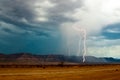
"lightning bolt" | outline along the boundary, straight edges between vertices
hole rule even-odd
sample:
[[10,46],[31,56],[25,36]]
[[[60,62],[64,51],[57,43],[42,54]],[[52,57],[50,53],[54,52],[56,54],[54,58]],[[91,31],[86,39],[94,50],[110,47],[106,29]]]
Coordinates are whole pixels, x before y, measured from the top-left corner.
[[[80,32],[81,35],[82,33],[83,45],[83,52],[82,50],[83,54],[83,62],[85,62],[86,58],[85,60],[86,52],[86,29],[75,27],[73,27],[75,30]],[[81,47],[80,41],[82,40],[79,40],[79,49],[78,53],[80,54],[80,45]]]

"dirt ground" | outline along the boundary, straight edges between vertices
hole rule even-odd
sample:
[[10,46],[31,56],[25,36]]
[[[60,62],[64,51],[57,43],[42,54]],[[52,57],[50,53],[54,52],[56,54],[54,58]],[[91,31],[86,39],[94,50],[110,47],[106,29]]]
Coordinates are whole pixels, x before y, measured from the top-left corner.
[[41,68],[0,68],[0,80],[119,80],[120,78],[120,65],[100,65],[98,66],[80,66],[64,67],[46,67],[45,69]]

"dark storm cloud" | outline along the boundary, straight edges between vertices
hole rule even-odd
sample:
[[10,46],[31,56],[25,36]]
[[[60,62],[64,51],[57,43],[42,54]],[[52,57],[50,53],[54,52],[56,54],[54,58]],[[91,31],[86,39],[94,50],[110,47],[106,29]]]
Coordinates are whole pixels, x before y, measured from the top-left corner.
[[0,10],[1,13],[0,14],[4,14],[6,16],[10,18],[18,21],[23,18],[28,19],[26,20],[31,20],[34,16],[34,14],[30,8],[29,9],[29,5],[28,5],[26,0],[0,0],[0,4],[1,10],[0,8],[1,12]]
[[[48,21],[46,22],[35,22],[34,19],[36,16],[36,14],[33,9],[36,9],[34,8],[33,7],[34,1],[30,0],[29,1],[27,0],[0,0],[0,20],[10,24],[12,24],[23,29],[30,30],[35,30],[35,28],[37,29],[41,29],[42,26],[42,29],[48,30],[55,29],[59,29],[55,27],[57,27],[64,22],[73,21],[75,21],[71,18],[65,17],[65,13],[69,12],[73,12],[76,8],[80,7],[81,2],[74,2],[71,0],[66,1],[62,0],[58,1],[59,0],[51,0],[51,2],[56,4],[56,6],[51,8],[47,10],[46,11],[48,15],[47,14]],[[42,2],[44,1],[41,0],[35,0],[37,1]],[[22,21],[23,19],[27,21],[27,22]]]
[[[4,16],[5,17],[13,21],[13,20],[15,21],[19,21],[19,22],[23,19],[25,19],[29,22],[34,22],[33,19],[34,19],[36,15],[34,14],[36,14],[33,9],[38,8],[36,7],[33,8],[33,4],[34,4],[32,0],[27,1],[29,0],[0,0],[0,8],[1,6],[0,10],[0,14],[1,14],[0,16]],[[66,1],[62,0],[58,1],[59,0],[51,0],[51,2],[56,4],[56,6],[51,8],[48,10],[45,11],[48,13],[47,17],[48,15],[48,20],[50,21],[54,20],[60,22],[60,23],[64,21],[65,23],[65,21],[69,21],[71,19],[66,17],[65,18],[64,13],[71,12],[73,12],[76,8],[80,7],[80,3],[81,5],[80,1],[78,2],[73,2],[70,0]],[[43,1],[41,0],[37,0],[35,1],[39,1],[39,3]]]
[[[80,0],[77,2],[70,0],[64,1],[66,0],[0,0],[0,28],[1,26],[0,31],[1,31],[0,36],[0,47],[2,47],[0,50],[0,52],[12,53],[17,52],[23,52],[44,53],[44,52],[47,53],[51,52],[54,53],[59,53],[60,49],[61,41],[61,37],[59,28],[62,23],[66,22],[75,21],[75,20],[70,17],[66,17],[65,14],[67,13],[71,13],[81,5]],[[45,1],[47,1],[56,5],[52,7],[48,7],[48,5],[45,6],[45,8],[40,6],[35,6],[35,3],[41,3]],[[40,17],[39,18],[44,17],[42,18],[46,17],[47,19],[47,21],[36,21],[36,18]],[[47,14],[43,15],[38,16],[39,14],[43,12],[44,11]],[[34,10],[38,9],[40,13],[38,13]],[[41,11],[42,8],[43,11]],[[2,43],[4,42],[5,44]]]
[[3,15],[0,15],[0,21],[2,21],[6,23],[15,25],[16,26],[24,28],[29,27],[33,27],[31,25],[18,21],[14,20],[14,18],[12,19]]

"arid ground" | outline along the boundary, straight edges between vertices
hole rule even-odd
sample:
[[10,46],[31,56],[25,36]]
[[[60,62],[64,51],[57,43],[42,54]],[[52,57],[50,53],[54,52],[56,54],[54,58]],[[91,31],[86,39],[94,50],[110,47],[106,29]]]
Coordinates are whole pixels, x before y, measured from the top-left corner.
[[44,68],[0,68],[0,80],[120,80],[120,65],[96,65],[92,66],[78,66],[62,67],[47,67],[43,69]]

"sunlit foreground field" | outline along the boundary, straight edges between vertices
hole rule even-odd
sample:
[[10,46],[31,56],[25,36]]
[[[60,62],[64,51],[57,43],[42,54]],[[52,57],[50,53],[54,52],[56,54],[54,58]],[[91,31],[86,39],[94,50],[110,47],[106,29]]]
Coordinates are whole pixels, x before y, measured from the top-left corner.
[[120,65],[93,65],[91,66],[75,66],[63,67],[65,66],[61,67],[57,67],[53,66],[54,67],[37,68],[0,68],[0,80],[120,80]]

